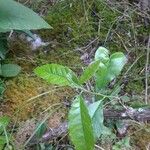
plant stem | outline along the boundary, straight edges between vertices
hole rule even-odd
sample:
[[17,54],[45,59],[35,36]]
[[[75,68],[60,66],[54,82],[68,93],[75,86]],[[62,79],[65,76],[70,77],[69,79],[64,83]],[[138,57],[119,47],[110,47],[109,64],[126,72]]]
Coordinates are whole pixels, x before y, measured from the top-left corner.
[[148,104],[148,82],[149,68],[148,70],[149,64],[150,50],[150,34],[149,37],[147,47],[147,53],[146,58],[145,71],[145,103]]
[[102,96],[104,98],[102,99],[109,98],[115,98],[120,99],[118,97],[114,96],[107,95],[95,92],[90,91],[82,87],[78,87],[78,89],[82,90],[82,91],[93,95]]

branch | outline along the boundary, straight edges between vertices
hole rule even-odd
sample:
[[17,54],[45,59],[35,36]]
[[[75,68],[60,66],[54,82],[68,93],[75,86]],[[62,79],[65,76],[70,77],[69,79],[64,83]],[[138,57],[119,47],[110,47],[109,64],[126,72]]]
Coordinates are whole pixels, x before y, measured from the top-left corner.
[[[104,110],[104,116],[105,120],[109,119],[116,120],[123,120],[127,119],[134,120],[140,122],[150,121],[150,109],[141,109],[141,108],[137,110],[138,109],[129,108],[127,109],[126,109],[119,111],[111,109],[108,109]],[[43,135],[41,140],[39,140],[43,142],[45,141],[52,140],[58,137],[61,137],[66,134],[68,130],[67,131],[68,127],[67,122],[63,122],[65,123],[60,124],[60,126],[56,128],[54,128],[48,131]]]

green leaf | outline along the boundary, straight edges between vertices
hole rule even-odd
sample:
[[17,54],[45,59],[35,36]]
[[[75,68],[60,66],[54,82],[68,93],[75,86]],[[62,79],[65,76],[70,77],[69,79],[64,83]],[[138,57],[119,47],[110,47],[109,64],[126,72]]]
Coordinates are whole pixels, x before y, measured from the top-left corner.
[[46,23],[42,18],[30,9],[15,1],[11,0],[1,0],[0,3],[0,32],[5,32],[13,30],[27,30],[36,29],[47,28],[51,28],[51,26]]
[[92,121],[94,132],[95,139],[98,139],[102,134],[106,135],[110,135],[111,133],[111,131],[106,127],[105,127],[103,122],[104,122],[103,107],[103,101],[101,100],[96,102],[95,102],[89,105],[88,109],[89,111],[89,113],[92,119]]
[[1,116],[3,117],[0,117],[0,128],[2,126],[6,128],[8,125],[10,120],[9,117],[5,116]]
[[109,61],[109,52],[106,48],[102,47],[99,47],[96,52],[95,55],[95,60],[99,60],[103,63],[107,63],[105,62]]
[[96,87],[98,90],[98,91],[102,89],[102,88],[106,86],[108,81],[105,79],[107,74],[108,69],[106,65],[102,63],[100,63],[98,71],[95,73],[95,75],[96,79],[95,77],[96,83]]
[[0,149],[3,149],[5,145],[6,141],[6,140],[5,136],[0,136]]
[[69,123],[68,121],[69,129],[69,134],[72,141],[76,148],[76,150],[93,150],[94,148],[94,138],[92,124],[90,116],[89,116],[87,107],[82,97],[80,96],[78,96],[74,101],[72,105],[71,109],[69,113]]
[[104,64],[105,63],[101,63],[99,70],[96,73],[96,80],[97,88],[99,89],[103,88],[111,81],[118,76],[126,63],[127,60],[125,56],[122,52],[117,52],[113,54],[112,54],[109,61],[108,62]]
[[82,85],[84,83],[92,77],[98,69],[99,67],[100,60],[93,62],[86,68],[86,69],[81,76],[79,80],[79,81]]
[[14,77],[20,73],[21,69],[21,67],[15,64],[5,64],[1,66],[1,74],[0,75],[4,77]]
[[9,123],[10,120],[9,117],[5,116],[1,116],[3,117],[0,117],[0,135],[3,131],[3,129],[7,127]]
[[125,56],[122,52],[117,52],[113,54],[112,54],[110,58],[109,66],[108,71],[108,77],[107,77],[110,81],[120,74],[120,73],[127,61],[127,60]]
[[67,67],[61,65],[55,64],[47,64],[40,67],[36,67],[38,68],[34,69],[35,74],[40,77],[44,79],[48,82],[52,84],[56,84],[62,86],[67,86],[65,85],[73,86],[77,84],[78,84],[78,80],[74,72]]
[[[36,136],[39,140],[43,135],[45,132],[47,128],[45,123],[42,124],[42,125],[39,123],[38,122],[36,129],[34,130],[37,130],[36,135]],[[39,126],[40,126],[40,127],[39,128]]]
[[0,33],[10,32],[9,31],[11,30],[7,30],[0,28]]

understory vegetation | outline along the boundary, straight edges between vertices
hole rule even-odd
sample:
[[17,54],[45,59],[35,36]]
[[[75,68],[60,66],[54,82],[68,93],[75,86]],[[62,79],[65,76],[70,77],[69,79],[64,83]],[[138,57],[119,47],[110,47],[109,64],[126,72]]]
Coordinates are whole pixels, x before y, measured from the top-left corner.
[[128,1],[110,0],[23,0],[1,0],[0,9],[0,58],[1,62],[0,67],[0,150],[8,150],[12,149],[17,150],[93,150],[128,150],[132,149],[139,150],[150,150],[150,127],[149,123],[150,119],[150,6],[148,2],[139,0]]

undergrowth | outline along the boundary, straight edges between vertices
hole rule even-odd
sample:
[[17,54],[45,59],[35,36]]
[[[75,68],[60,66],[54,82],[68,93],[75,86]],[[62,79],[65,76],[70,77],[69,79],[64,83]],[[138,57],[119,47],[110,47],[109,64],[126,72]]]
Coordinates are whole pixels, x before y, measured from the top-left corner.
[[[7,90],[4,94],[4,100],[1,107],[3,114],[7,114],[11,117],[21,106],[23,104],[27,105],[20,112],[18,126],[21,121],[25,121],[31,118],[35,118],[51,104],[60,103],[67,99],[67,101],[70,100],[74,92],[68,88],[62,90],[61,89],[59,95],[54,92],[40,98],[36,101],[34,106],[28,102],[29,99],[49,90],[53,90],[54,86],[50,86],[34,76],[32,70],[36,67],[48,63],[58,63],[69,67],[80,74],[81,70],[81,66],[87,66],[81,60],[81,56],[83,56],[86,52],[89,62],[93,56],[98,46],[104,46],[110,49],[110,53],[121,51],[127,55],[128,62],[120,78],[119,77],[115,84],[122,84],[122,89],[119,96],[127,95],[129,99],[124,103],[137,108],[145,106],[144,98],[145,100],[145,67],[147,50],[147,46],[150,28],[150,24],[146,25],[144,21],[146,16],[138,9],[136,5],[130,4],[126,2],[115,1],[93,0],[84,0],[80,1],[76,0],[64,0],[46,6],[47,2],[42,1],[38,4],[33,3],[34,1],[27,2],[26,4],[38,12],[44,12],[46,21],[53,27],[53,30],[42,30],[35,33],[38,33],[44,41],[51,42],[48,46],[43,48],[39,48],[36,52],[32,51],[27,43],[20,40],[10,41],[9,45],[10,53],[5,62],[16,62],[21,66],[23,70],[21,74],[13,80],[9,80],[6,82]],[[150,139],[148,135],[149,126],[146,126],[141,130],[139,132],[140,126],[130,130],[127,136],[131,137],[131,145],[136,149],[137,147],[143,149],[143,147],[149,143]],[[104,144],[104,148],[108,146],[108,147],[113,145],[113,140],[108,138],[108,144]],[[62,112],[66,114],[66,109],[62,108]],[[148,78],[148,82],[150,85],[150,78]],[[143,141],[139,136],[144,137]],[[68,94],[68,97],[63,96]],[[29,136],[33,135],[31,132]],[[40,11],[41,7],[43,11]],[[113,86],[113,82],[110,87]]]

